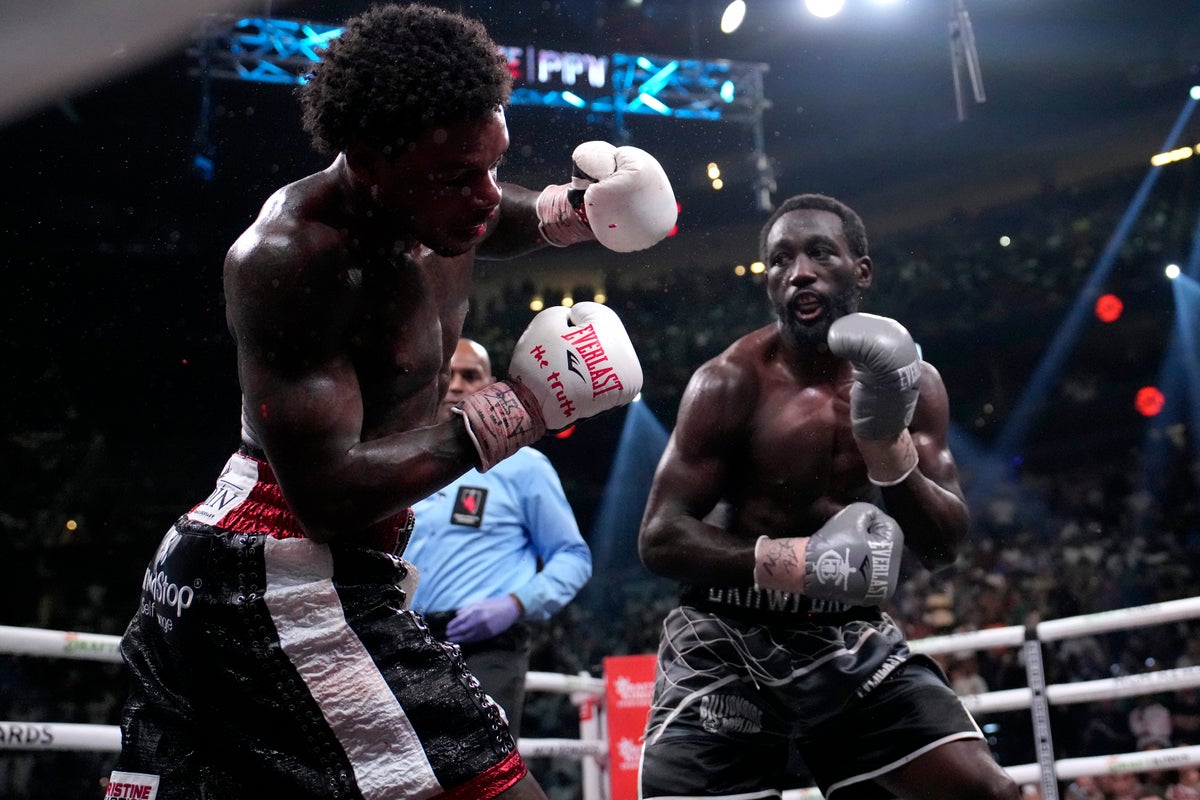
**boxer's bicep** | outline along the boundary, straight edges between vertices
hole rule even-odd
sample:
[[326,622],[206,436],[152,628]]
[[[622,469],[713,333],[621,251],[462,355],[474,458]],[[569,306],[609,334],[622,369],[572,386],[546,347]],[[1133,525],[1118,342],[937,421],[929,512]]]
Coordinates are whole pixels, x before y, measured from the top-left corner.
[[711,364],[698,371],[689,384],[681,404],[676,426],[656,470],[639,535],[639,552],[644,563],[656,573],[685,580],[695,580],[695,574],[707,574],[727,558],[730,543],[726,532],[704,521],[724,497],[730,470],[728,455],[735,445],[736,433],[741,427],[738,409],[748,408],[744,397],[733,396],[741,393],[736,376],[726,370],[714,369]]

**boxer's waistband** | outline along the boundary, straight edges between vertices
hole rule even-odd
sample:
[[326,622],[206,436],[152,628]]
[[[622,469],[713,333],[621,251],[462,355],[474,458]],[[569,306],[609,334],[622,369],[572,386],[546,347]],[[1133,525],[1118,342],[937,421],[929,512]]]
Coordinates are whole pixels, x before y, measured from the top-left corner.
[[776,590],[762,590],[749,586],[723,587],[685,586],[681,589],[680,604],[755,624],[777,624],[786,626],[805,625],[837,625],[856,620],[875,620],[881,617],[880,609],[808,598],[804,595]]
[[[190,519],[233,531],[262,533],[278,539],[305,538],[303,528],[285,500],[273,470],[260,449],[244,443],[227,463],[212,494],[188,513]],[[353,537],[354,541],[377,550],[400,556],[407,544],[415,519],[410,508],[376,523]]]

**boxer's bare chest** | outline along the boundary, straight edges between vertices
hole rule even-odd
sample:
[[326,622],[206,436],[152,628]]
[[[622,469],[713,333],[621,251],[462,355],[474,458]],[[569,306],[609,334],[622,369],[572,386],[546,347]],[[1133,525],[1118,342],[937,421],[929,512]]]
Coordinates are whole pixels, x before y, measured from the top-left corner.
[[354,312],[349,327],[349,344],[364,403],[364,436],[374,436],[433,423],[438,403],[445,392],[448,363],[461,334],[468,307],[473,254],[447,258],[423,250],[365,261],[357,268]]
[[740,472],[747,504],[755,509],[761,523],[771,526],[775,531],[798,525],[803,529],[814,522],[823,522],[833,509],[853,500],[865,482],[865,469],[849,428],[848,385],[836,388],[830,385],[801,386],[790,382],[766,381],[763,386],[749,431],[744,467]]

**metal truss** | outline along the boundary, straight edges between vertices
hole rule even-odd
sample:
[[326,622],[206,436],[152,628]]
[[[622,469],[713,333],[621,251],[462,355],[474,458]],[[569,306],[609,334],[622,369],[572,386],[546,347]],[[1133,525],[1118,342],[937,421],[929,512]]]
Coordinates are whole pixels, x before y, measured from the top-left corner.
[[[685,120],[728,121],[752,128],[754,156],[759,175],[760,206],[770,209],[769,194],[775,187],[763,146],[762,113],[769,105],[762,86],[767,64],[719,60],[706,60],[619,53],[600,57],[529,48],[502,47],[515,78],[511,104],[571,109],[611,116],[616,140],[626,142],[631,138],[626,126],[627,115],[648,115]],[[202,86],[202,117],[210,104],[207,96],[213,80],[242,80],[293,85],[303,83],[329,42],[341,34],[342,28],[315,22],[259,17],[226,18],[212,17],[192,49]],[[208,120],[202,118],[197,150],[205,154]],[[589,65],[606,73],[599,83],[587,81]],[[206,170],[211,174],[211,157]]]

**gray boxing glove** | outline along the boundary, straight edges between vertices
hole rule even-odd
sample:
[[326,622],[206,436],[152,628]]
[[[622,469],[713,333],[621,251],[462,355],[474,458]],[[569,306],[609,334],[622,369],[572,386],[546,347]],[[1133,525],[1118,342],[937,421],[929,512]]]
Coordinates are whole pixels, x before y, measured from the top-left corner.
[[891,439],[901,433],[911,422],[918,398],[918,384],[921,374],[921,359],[911,335],[901,324],[889,318],[863,313],[853,313],[835,320],[828,333],[827,342],[832,353],[851,362],[855,369],[850,403],[852,430],[857,438],[871,440]]
[[773,539],[763,536],[756,542],[754,577],[756,589],[773,589],[802,594],[810,598],[856,605],[880,606],[889,599],[897,588],[904,537],[899,524],[876,506],[860,502],[849,505],[829,520],[813,536]]

